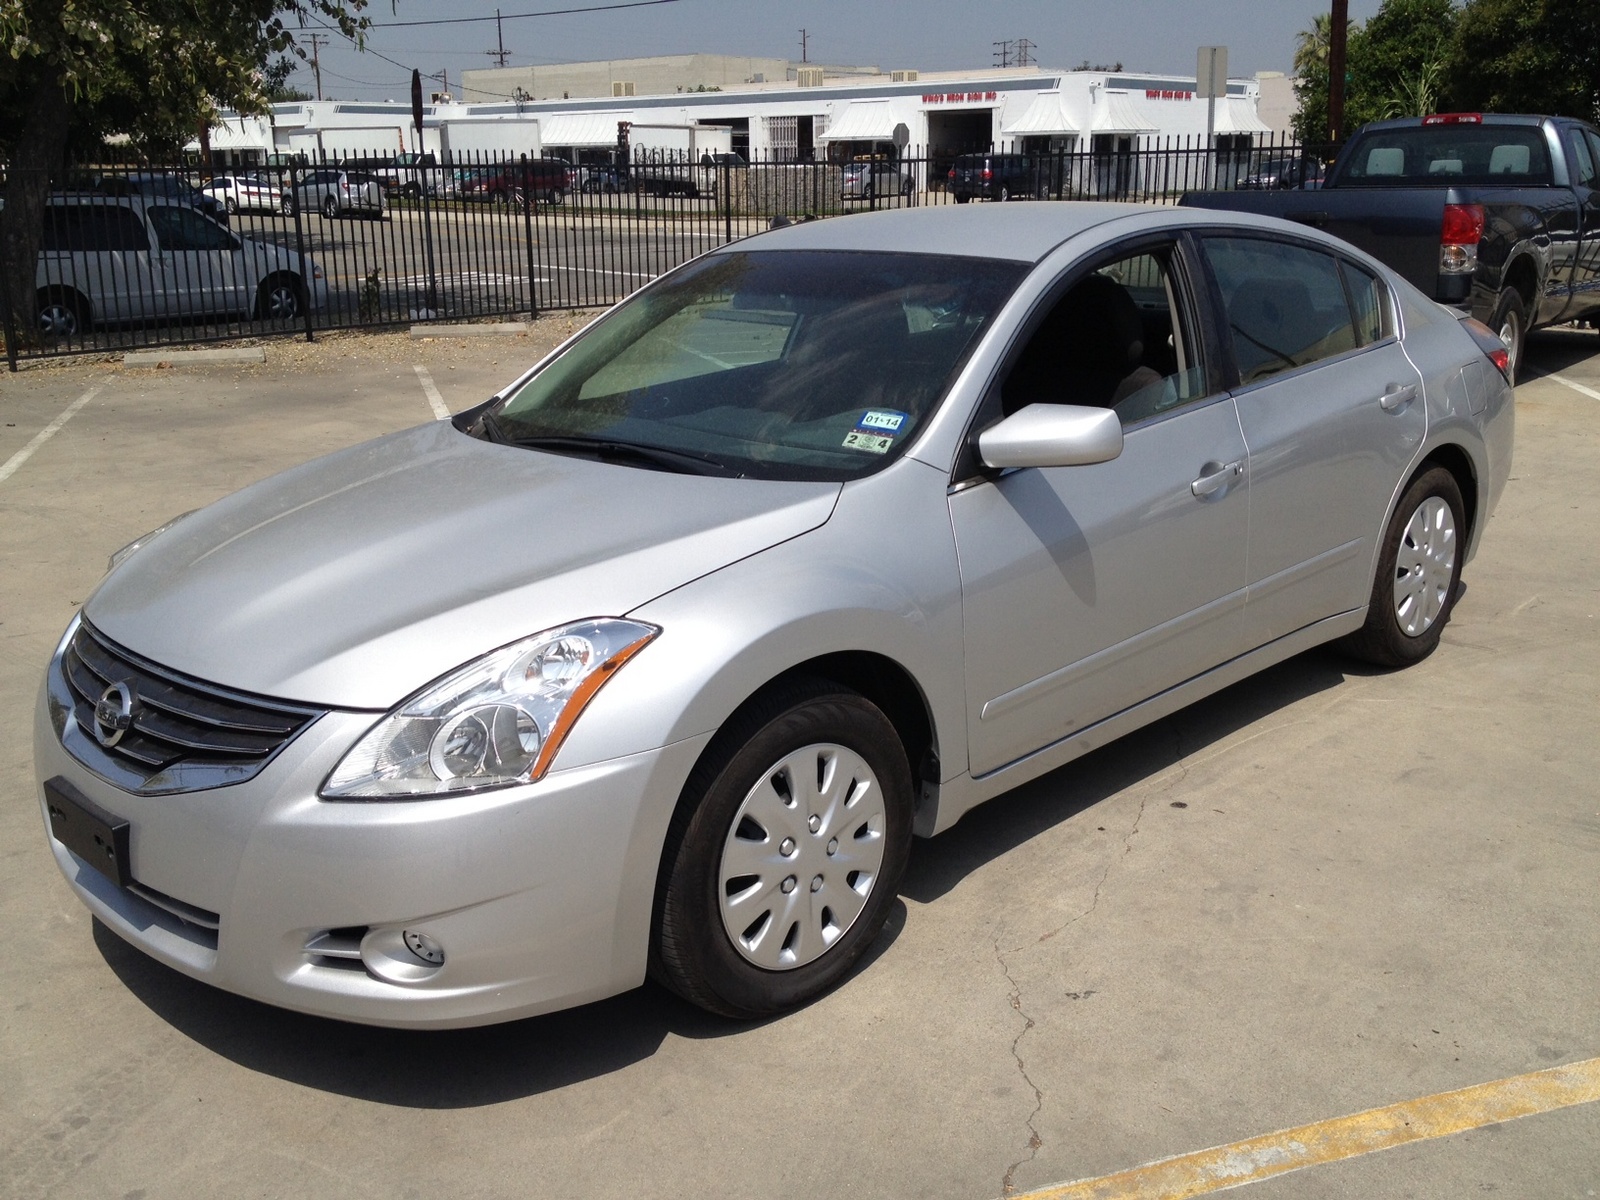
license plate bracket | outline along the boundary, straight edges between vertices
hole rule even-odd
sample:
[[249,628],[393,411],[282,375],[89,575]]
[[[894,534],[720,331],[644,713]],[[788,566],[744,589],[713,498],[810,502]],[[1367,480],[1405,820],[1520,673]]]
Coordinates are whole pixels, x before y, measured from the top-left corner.
[[43,784],[53,836],[97,871],[123,889],[132,882],[130,867],[130,822],[105,810],[83,795],[62,777],[54,777]]

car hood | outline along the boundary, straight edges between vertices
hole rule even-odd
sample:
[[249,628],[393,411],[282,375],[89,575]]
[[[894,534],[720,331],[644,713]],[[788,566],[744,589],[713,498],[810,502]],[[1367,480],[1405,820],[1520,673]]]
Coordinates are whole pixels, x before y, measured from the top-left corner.
[[385,437],[276,475],[188,516],[125,560],[85,603],[85,616],[106,636],[155,663],[225,687],[330,707],[388,709],[419,687],[484,652],[545,629],[588,617],[620,615],[690,580],[823,524],[832,512],[840,484],[701,477],[634,468],[485,443],[441,422]]

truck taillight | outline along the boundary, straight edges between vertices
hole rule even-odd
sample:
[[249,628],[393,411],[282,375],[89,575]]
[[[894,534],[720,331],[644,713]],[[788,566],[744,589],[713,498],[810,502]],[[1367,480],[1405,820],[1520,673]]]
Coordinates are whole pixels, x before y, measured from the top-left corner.
[[1486,218],[1483,206],[1476,204],[1447,204],[1444,208],[1440,242],[1439,272],[1446,275],[1471,274],[1477,266],[1478,247],[1483,235]]
[[1481,113],[1446,113],[1442,114],[1432,114],[1423,118],[1423,125],[1472,124],[1482,124],[1483,117]]
[[985,167],[982,173],[982,178],[987,181],[992,179],[992,169]]
[[952,167],[948,172],[947,179],[952,182],[956,180],[957,176],[956,168]]

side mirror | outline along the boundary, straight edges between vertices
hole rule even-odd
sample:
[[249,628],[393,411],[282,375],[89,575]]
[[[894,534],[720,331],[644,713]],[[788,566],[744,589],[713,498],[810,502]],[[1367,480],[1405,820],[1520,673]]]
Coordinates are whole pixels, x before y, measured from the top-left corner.
[[1114,459],[1122,453],[1123,437],[1120,420],[1113,409],[1069,405],[1031,404],[980,433],[978,441],[979,456],[987,466],[995,468],[1049,467],[1093,464]]

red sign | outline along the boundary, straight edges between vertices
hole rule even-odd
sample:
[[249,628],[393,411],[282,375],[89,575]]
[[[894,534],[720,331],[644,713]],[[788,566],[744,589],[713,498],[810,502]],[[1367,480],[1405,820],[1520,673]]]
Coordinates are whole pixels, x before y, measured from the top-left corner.
[[1195,98],[1195,92],[1191,90],[1173,90],[1147,89],[1145,95],[1147,99],[1162,100],[1191,100]]
[[923,94],[922,99],[923,104],[947,104],[985,102],[992,102],[998,99],[997,91],[975,92],[959,92]]

